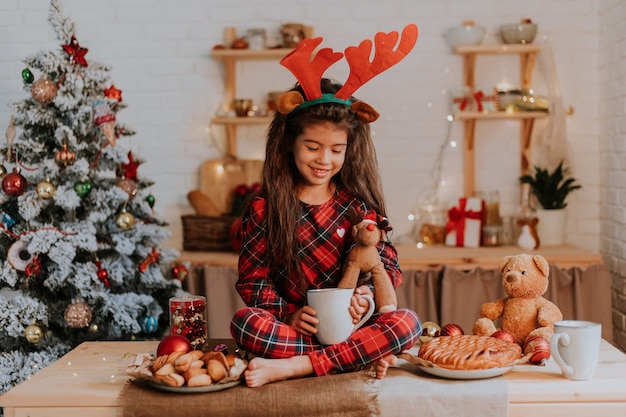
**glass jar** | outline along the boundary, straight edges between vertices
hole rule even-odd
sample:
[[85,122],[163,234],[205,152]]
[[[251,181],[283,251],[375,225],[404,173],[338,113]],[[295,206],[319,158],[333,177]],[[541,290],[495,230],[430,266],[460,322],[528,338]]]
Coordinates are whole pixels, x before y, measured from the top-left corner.
[[265,49],[265,39],[266,35],[265,33],[265,29],[259,28],[254,28],[252,29],[248,29],[246,37],[249,45],[249,49],[254,50],[261,50]]
[[485,215],[485,225],[490,226],[500,225],[501,223],[500,215],[499,210],[499,191],[475,191],[475,197],[482,199],[485,203],[486,212]]
[[417,238],[419,241],[427,244],[443,244],[445,241],[445,228],[448,216],[447,208],[437,204],[427,202],[420,205],[417,214],[417,219],[419,226],[419,232]]
[[194,349],[201,349],[208,339],[206,299],[204,296],[192,295],[190,296],[171,297],[169,301],[170,325],[172,335],[181,335],[187,338],[191,343]]

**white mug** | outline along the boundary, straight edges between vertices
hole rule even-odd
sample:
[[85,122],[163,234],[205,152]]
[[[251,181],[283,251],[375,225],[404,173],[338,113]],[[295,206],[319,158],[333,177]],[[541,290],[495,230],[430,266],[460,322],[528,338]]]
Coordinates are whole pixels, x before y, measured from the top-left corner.
[[587,380],[591,379],[598,363],[601,338],[601,324],[589,321],[569,320],[554,323],[554,330],[555,332],[550,341],[550,351],[554,359],[561,369],[564,376],[569,379],[576,380]]
[[354,294],[354,290],[350,288],[326,288],[324,289],[314,289],[307,292],[308,305],[312,307],[316,310],[319,322],[315,336],[320,343],[324,345],[330,345],[342,342],[350,336],[352,332],[360,327],[371,317],[374,312],[375,308],[374,300],[368,295],[362,295],[369,303],[369,310],[363,316],[359,322],[355,324],[349,310],[352,295]]

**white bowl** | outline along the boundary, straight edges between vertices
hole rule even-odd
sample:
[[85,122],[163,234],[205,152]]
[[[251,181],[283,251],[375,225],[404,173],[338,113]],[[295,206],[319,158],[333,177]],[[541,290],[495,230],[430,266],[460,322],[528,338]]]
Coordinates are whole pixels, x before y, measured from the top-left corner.
[[504,44],[527,44],[533,41],[537,32],[537,24],[526,22],[519,23],[505,24],[500,26],[500,34]]
[[474,25],[473,21],[465,21],[462,25],[454,27],[448,29],[444,35],[447,43],[453,48],[463,45],[473,45],[480,44],[484,38],[486,31],[485,27]]

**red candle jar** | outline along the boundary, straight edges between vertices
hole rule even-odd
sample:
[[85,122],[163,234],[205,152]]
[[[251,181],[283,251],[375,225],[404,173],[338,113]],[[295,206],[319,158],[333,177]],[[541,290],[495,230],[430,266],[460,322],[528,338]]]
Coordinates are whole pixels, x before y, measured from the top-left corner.
[[206,298],[202,296],[193,295],[189,296],[183,296],[170,298],[169,304],[171,335],[181,335],[187,338],[195,349],[201,349],[203,345],[207,342],[208,337],[206,315]]

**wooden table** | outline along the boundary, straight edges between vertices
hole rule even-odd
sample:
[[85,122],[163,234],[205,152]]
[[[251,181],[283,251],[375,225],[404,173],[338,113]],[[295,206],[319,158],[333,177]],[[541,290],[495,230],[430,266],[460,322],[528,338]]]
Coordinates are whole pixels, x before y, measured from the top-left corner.
[[[581,248],[568,245],[540,247],[538,250],[526,251],[514,246],[503,246],[474,248],[452,247],[440,245],[424,246],[419,248],[414,245],[398,245],[397,248],[400,266],[404,270],[412,269],[417,270],[437,269],[447,265],[460,270],[467,270],[477,267],[485,269],[497,269],[500,261],[504,256],[522,253],[535,253],[544,256],[549,263],[564,269],[572,267],[586,268],[591,265],[602,264],[602,259],[600,255]],[[199,265],[237,267],[238,254],[231,252],[191,252],[187,251],[182,253],[178,260],[180,262],[187,262],[193,265]]]
[[[0,397],[0,406],[4,407],[5,417],[60,417],[77,416],[84,417],[119,416],[122,412],[116,400],[128,378],[123,361],[123,356],[130,353],[150,352],[156,348],[157,342],[85,342],[56,362]],[[594,378],[589,381],[571,381],[564,378],[551,358],[545,367],[523,365],[517,366],[503,377],[509,391],[509,416],[589,417],[626,415],[626,355],[603,340],[601,347],[600,360]],[[381,405],[387,401],[402,402],[403,396],[411,396],[409,380],[406,392],[385,392],[387,378],[381,381],[380,395],[384,397],[388,395],[395,398],[381,398]],[[428,378],[417,371],[415,378]],[[413,415],[414,411],[408,410],[402,415]]]

